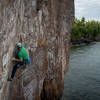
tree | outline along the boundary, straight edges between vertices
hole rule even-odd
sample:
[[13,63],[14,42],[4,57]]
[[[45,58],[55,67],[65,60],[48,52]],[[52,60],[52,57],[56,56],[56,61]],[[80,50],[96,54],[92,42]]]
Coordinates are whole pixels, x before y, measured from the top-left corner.
[[99,21],[91,20],[86,22],[85,19],[85,17],[82,17],[81,20],[77,19],[77,17],[74,21],[74,24],[72,29],[71,38],[72,41],[78,41],[83,39],[94,40],[96,36],[98,36],[100,33],[100,22]]

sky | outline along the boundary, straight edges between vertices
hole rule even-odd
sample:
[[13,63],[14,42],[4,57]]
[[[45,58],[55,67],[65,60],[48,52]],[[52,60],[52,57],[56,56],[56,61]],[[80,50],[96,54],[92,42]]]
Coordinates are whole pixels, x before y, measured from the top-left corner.
[[92,20],[90,19],[95,20],[99,20],[100,22],[100,0],[75,0],[75,17],[79,19],[83,16],[87,19],[85,20]]

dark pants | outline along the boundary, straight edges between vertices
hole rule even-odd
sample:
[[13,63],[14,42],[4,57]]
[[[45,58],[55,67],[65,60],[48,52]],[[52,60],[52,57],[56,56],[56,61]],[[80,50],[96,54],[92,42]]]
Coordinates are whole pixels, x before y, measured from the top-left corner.
[[25,62],[20,62],[16,64],[15,64],[12,71],[11,78],[13,79],[18,68],[19,68],[25,64]]

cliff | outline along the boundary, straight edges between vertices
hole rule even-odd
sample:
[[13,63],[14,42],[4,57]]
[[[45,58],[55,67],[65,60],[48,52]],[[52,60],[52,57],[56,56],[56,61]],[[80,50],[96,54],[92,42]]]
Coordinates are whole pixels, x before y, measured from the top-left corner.
[[[0,100],[58,100],[62,94],[63,92],[64,80],[65,74],[68,66],[69,52],[70,34],[73,22],[74,16],[74,0],[0,0]],[[31,64],[25,67],[27,68],[23,69],[18,69],[16,76],[12,82],[8,82],[7,79],[10,76],[14,63],[11,58],[15,56],[15,47],[17,42],[20,41],[20,37],[24,39],[25,46],[28,50],[31,58]]]

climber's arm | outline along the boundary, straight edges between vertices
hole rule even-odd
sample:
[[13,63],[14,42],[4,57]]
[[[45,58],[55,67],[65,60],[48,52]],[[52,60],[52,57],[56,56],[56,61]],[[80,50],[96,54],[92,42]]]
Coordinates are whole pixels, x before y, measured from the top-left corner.
[[12,60],[18,62],[22,62],[24,60],[20,59],[13,58]]
[[24,44],[24,40],[22,36],[20,36],[20,41],[23,45]]

